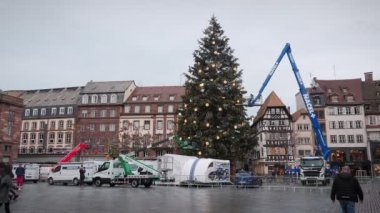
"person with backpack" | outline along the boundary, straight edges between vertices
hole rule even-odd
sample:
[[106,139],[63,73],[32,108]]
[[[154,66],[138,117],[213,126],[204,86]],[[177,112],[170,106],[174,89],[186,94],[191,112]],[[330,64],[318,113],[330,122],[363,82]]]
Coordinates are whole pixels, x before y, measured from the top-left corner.
[[23,164],[19,164],[19,165],[16,169],[15,171],[16,175],[16,183],[18,187],[18,190],[21,191],[22,189],[23,184],[25,176],[25,168],[21,165]]

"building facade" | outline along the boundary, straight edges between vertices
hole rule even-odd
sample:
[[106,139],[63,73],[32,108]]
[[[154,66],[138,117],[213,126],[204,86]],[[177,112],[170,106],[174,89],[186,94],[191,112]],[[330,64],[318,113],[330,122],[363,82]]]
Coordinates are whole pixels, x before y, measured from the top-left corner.
[[372,170],[375,176],[380,176],[380,80],[373,80],[373,72],[369,72],[365,74],[365,79],[362,83],[362,93],[364,102],[365,122],[370,152],[370,158],[373,166]]
[[175,134],[177,130],[177,110],[182,104],[182,97],[185,91],[185,88],[181,86],[161,86],[159,87],[137,87],[127,99],[124,104],[124,109],[121,115],[120,124],[122,131],[120,135],[121,145],[121,150],[124,152],[136,151],[136,156],[140,158],[151,159],[167,153],[173,153],[175,145],[175,143],[172,138]]
[[19,147],[21,120],[21,116],[23,109],[23,100],[19,98],[0,92],[0,162],[11,163],[15,162],[18,156],[18,151]]
[[[20,96],[24,101],[25,108],[22,114],[22,122],[20,126],[20,138],[19,142],[20,146],[19,151],[19,162],[37,162],[54,161],[61,155],[63,155],[71,150],[74,144],[74,129],[75,123],[76,101],[79,93],[82,88],[80,87],[71,87],[69,88],[60,88],[33,90],[20,91]],[[43,155],[50,155],[48,157]]]
[[296,161],[305,156],[315,155],[316,149],[316,144],[315,137],[312,126],[310,118],[308,113],[305,109],[301,108],[301,109],[292,114],[293,122],[293,136],[295,148],[295,152],[294,154]]
[[292,119],[288,109],[273,91],[267,98],[264,103],[260,108],[254,121],[252,127],[256,129],[258,134],[258,147],[253,157],[254,171],[261,175],[275,174],[279,175],[283,175],[287,166],[294,166],[295,163],[294,158],[294,144],[292,138]]
[[136,86],[133,81],[117,81],[97,82],[89,81],[80,93],[77,104],[78,108],[77,115],[76,138],[76,144],[85,143],[89,145],[90,148],[82,151],[82,156],[87,158],[96,157],[104,157],[111,146],[118,146],[120,141],[119,139],[120,129],[119,123],[120,121],[120,115],[122,111],[124,102],[134,90]]

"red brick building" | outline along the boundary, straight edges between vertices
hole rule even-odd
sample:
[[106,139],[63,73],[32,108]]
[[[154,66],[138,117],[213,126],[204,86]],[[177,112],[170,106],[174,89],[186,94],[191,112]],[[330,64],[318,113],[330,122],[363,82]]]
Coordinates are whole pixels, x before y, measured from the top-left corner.
[[19,98],[5,94],[0,92],[0,162],[7,162],[11,163],[16,161],[18,153],[20,137],[21,120],[21,116],[23,109],[23,100]]

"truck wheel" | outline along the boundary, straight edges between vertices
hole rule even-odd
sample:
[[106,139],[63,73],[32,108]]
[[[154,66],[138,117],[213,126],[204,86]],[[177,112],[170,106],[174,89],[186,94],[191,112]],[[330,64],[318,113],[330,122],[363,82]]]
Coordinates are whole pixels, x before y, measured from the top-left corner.
[[110,187],[114,187],[115,185],[115,183],[109,183]]
[[138,181],[137,180],[133,180],[131,181],[131,185],[133,188],[137,188],[139,185]]
[[74,178],[73,180],[73,184],[76,186],[79,185],[79,181],[78,178]]
[[305,186],[306,185],[306,181],[301,181],[302,185]]
[[54,185],[54,181],[53,178],[49,177],[51,178],[48,178],[48,184],[50,185]]
[[151,180],[147,180],[144,184],[145,187],[148,188],[152,185],[152,181]]
[[35,180],[34,179],[33,183],[37,183],[39,181]]
[[94,182],[95,186],[100,187],[101,187],[103,183],[102,182],[100,178],[96,178]]

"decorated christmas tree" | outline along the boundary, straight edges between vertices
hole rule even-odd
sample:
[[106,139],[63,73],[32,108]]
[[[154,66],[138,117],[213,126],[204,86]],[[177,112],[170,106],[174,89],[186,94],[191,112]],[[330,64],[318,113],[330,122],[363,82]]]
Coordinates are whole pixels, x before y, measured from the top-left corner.
[[226,159],[243,159],[243,156],[253,150],[256,143],[254,136],[248,122],[244,105],[245,100],[242,96],[246,93],[242,85],[242,70],[240,70],[236,59],[233,55],[233,51],[228,44],[229,39],[225,35],[220,25],[215,17],[212,17],[209,26],[204,32],[204,36],[199,42],[200,46],[199,49],[194,51],[194,65],[190,67],[188,73],[185,74],[186,78],[185,86],[186,90],[183,99],[183,106],[179,113],[178,135],[180,140],[190,142],[195,145],[192,153],[185,153],[207,157]]

